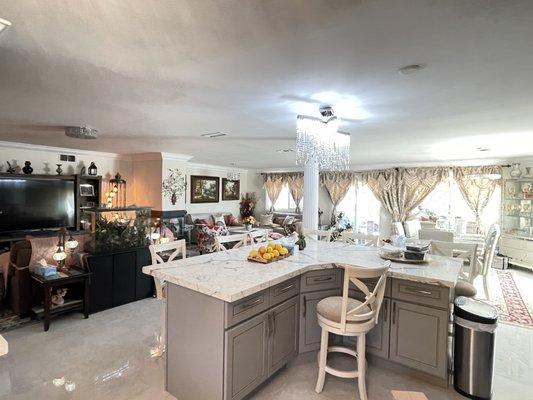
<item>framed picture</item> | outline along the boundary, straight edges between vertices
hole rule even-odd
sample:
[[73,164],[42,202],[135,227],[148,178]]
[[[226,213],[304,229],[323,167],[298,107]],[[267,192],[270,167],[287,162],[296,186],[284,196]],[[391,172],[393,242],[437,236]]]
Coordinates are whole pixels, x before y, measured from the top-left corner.
[[219,202],[220,182],[220,177],[200,176],[191,175],[191,190],[190,195],[191,203],[215,203]]
[[239,200],[240,198],[240,180],[229,180],[226,178],[222,178],[222,200]]
[[93,196],[95,195],[94,186],[90,184],[80,184],[79,187],[80,192],[80,196],[85,197]]

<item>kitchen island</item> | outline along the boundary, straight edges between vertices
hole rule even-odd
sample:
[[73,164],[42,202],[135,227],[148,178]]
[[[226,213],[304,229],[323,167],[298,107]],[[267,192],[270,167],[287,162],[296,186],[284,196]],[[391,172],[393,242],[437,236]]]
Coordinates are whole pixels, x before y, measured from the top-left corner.
[[[316,306],[322,298],[342,294],[342,265],[379,266],[382,262],[375,248],[309,240],[305,250],[282,260],[267,265],[247,261],[248,247],[174,261],[164,265],[145,266],[143,271],[167,282],[167,325],[166,390],[180,400],[198,399],[237,400],[244,398],[262,383],[300,353],[317,350],[320,344],[320,329],[317,323]],[[411,372],[418,371],[446,383],[448,366],[448,327],[453,290],[461,268],[460,260],[430,255],[428,264],[415,265],[392,263],[379,322],[367,337],[367,353],[388,363],[401,366]],[[362,293],[353,288],[350,296],[361,297]]]

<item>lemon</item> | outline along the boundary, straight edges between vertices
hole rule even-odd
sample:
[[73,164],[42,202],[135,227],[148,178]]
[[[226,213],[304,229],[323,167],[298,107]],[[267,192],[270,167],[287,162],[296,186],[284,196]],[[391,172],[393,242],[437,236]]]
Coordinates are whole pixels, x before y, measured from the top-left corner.
[[273,257],[272,256],[270,253],[266,252],[267,253],[262,254],[263,259],[268,260],[269,260]]
[[275,244],[274,248],[276,248],[274,249],[279,251],[284,247],[280,244]]
[[264,246],[261,246],[258,250],[258,251],[260,254],[264,254],[267,250]]
[[276,248],[272,253],[274,257],[278,257],[280,254],[280,253]]
[[254,258],[256,258],[259,254],[260,253],[256,250],[251,250],[249,253],[249,257]]
[[279,250],[280,255],[286,255],[288,252],[289,251],[285,248],[281,248],[283,249]]
[[267,250],[268,253],[272,253],[274,249],[270,246],[268,246],[266,250]]

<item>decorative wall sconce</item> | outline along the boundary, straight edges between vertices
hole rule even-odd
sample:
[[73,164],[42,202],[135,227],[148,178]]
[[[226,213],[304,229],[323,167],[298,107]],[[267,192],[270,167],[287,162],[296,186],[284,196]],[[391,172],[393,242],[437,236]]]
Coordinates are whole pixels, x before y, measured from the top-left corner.
[[126,180],[122,179],[120,173],[117,173],[114,178],[110,180],[108,186],[108,190],[106,193],[106,204],[108,208],[121,207],[126,207]]

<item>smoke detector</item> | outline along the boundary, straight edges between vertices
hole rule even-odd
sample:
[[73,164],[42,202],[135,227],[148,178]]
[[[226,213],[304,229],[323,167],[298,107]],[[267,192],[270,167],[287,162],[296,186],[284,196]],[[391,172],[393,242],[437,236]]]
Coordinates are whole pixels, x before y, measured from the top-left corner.
[[74,126],[70,126],[65,128],[65,134],[66,136],[80,139],[96,139],[98,136],[98,131],[97,129],[85,126],[79,127]]

